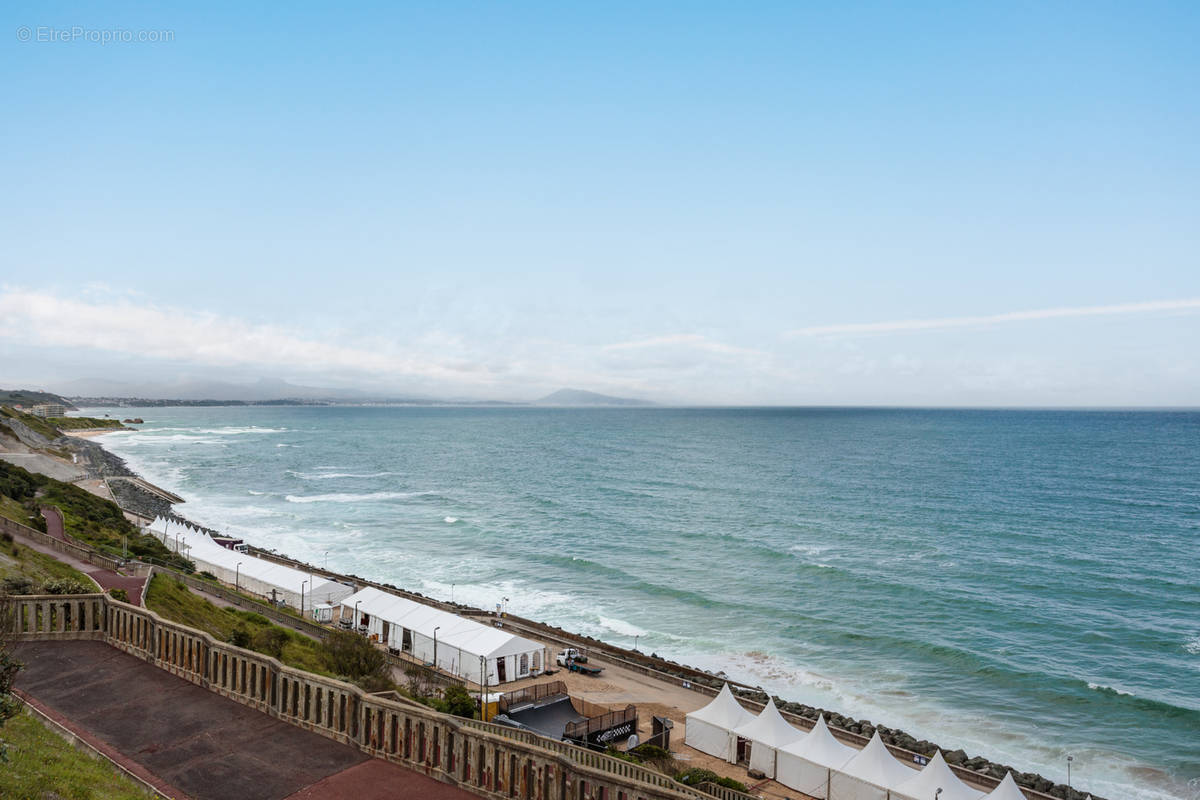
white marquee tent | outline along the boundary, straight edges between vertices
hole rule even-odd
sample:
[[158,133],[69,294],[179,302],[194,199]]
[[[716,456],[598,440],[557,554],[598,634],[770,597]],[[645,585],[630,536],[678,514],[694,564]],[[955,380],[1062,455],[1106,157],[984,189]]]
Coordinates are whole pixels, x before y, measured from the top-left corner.
[[997,787],[984,798],[984,800],[1026,800],[1025,796],[1021,791],[1012,776],[1012,772],[1008,772]]
[[542,644],[490,626],[402,597],[369,586],[341,600],[341,619],[352,618],[357,610],[359,618],[356,623],[391,648],[408,653],[426,663],[436,662],[439,669],[472,681],[479,681],[485,671],[488,684],[498,684],[539,674],[545,667],[546,652]]
[[195,563],[197,571],[207,571],[223,582],[237,587],[249,593],[280,600],[295,608],[300,608],[302,603],[307,614],[314,605],[335,603],[353,592],[353,587],[310,573],[223,547],[204,532],[181,523],[166,520],[160,517],[144,529],[163,541],[167,547],[180,553]]
[[914,770],[892,756],[876,732],[866,747],[831,775],[829,793],[832,800],[889,800],[889,791],[904,783],[916,774]]
[[983,793],[968,786],[958,778],[946,763],[939,750],[921,771],[903,783],[896,786],[892,794],[894,800],[901,798],[908,800],[931,800],[941,790],[938,800],[981,800]]
[[788,745],[780,750],[777,757],[776,780],[784,785],[821,800],[829,797],[828,789],[832,770],[838,770],[858,753],[858,749],[838,741],[829,730],[822,714],[811,730],[801,739]]
[[776,773],[776,757],[779,750],[801,739],[803,734],[784,720],[771,699],[756,718],[734,729],[734,734],[739,738],[748,740],[751,744],[750,757],[750,768],[762,771],[767,778],[774,778]]
[[754,715],[740,704],[733,695],[728,684],[725,684],[719,694],[706,706],[685,716],[685,743],[689,746],[708,754],[720,757],[731,762],[736,761],[736,738],[731,731],[755,719]]

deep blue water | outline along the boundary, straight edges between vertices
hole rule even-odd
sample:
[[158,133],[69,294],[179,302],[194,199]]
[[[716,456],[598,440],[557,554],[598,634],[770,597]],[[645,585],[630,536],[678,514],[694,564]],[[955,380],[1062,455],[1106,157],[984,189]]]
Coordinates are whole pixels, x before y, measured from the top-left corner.
[[489,607],[507,597],[512,611],[605,638],[726,672],[794,699],[840,710],[1063,780],[1066,754],[1074,754],[1074,785],[1118,798],[1200,798],[1200,413],[802,409],[251,408],[139,409],[144,429],[101,439],[148,478],[189,498],[181,513],[288,554],[433,594]]

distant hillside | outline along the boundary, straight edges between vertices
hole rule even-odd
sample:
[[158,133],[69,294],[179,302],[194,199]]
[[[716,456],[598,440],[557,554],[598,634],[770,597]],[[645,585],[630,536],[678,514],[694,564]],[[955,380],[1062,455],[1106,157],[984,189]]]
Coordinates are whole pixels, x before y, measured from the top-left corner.
[[610,396],[594,392],[583,390],[563,388],[534,402],[538,405],[573,406],[651,406],[655,404],[645,400]]
[[61,396],[47,392],[21,389],[22,390],[0,390],[0,405],[15,406],[19,405],[27,408],[35,405],[51,403],[60,404],[71,410],[76,410],[76,407]]
[[253,383],[243,384],[204,380],[181,380],[169,382],[129,383],[100,378],[91,378],[65,382],[55,387],[69,396],[89,399],[112,398],[151,398],[158,401],[206,401],[210,403],[229,402],[250,403],[268,401],[298,400],[311,401],[357,401],[363,398],[363,393],[357,391],[294,385],[278,379],[261,379]]

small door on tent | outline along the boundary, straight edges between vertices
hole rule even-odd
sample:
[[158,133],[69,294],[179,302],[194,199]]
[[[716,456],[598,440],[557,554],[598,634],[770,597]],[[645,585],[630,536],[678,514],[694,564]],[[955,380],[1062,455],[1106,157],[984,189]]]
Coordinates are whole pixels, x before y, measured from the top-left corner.
[[749,763],[750,751],[751,744],[749,740],[744,738],[738,737],[737,742],[736,759],[737,759],[736,763]]
[[496,659],[498,682],[506,682],[506,665],[504,656]]
[[390,623],[387,621],[382,621],[382,631],[381,638],[385,645],[390,645]]
[[403,627],[402,632],[402,652],[412,653],[412,641],[411,630]]

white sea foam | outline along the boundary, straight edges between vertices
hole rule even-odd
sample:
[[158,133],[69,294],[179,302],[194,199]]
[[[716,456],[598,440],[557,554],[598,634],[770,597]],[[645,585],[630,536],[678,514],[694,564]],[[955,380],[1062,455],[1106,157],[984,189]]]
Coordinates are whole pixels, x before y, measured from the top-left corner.
[[276,428],[252,426],[226,426],[217,428],[169,427],[156,428],[152,429],[154,432],[163,431],[216,435],[268,434],[288,432],[288,428]]
[[1196,655],[1200,655],[1200,635],[1197,635],[1188,640],[1183,646],[1187,652]]
[[459,521],[459,518],[451,516],[445,516],[443,521],[448,524],[453,524]]
[[597,615],[600,625],[609,630],[623,636],[633,637],[634,636],[646,636],[648,631],[624,620]]
[[359,479],[366,479],[390,476],[398,474],[390,471],[386,471],[370,473],[346,473],[342,472],[324,473],[308,473],[291,470],[287,470],[286,473],[305,480],[323,480],[344,478]]
[[410,498],[432,494],[431,492],[375,492],[373,493],[336,493],[312,495],[287,495],[285,499],[292,503],[346,503],[371,502]]
[[1133,693],[1116,687],[1092,682],[1088,682],[1087,685],[1090,690],[1113,693],[1124,696],[1133,696]]
[[268,493],[252,490],[248,490],[248,494],[256,496],[262,496]]

